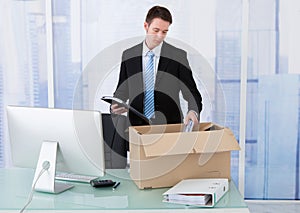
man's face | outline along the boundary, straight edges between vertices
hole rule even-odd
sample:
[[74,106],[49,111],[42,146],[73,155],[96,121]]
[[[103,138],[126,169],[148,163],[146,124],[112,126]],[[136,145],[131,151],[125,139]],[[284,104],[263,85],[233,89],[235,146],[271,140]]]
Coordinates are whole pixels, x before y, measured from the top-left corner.
[[166,37],[170,23],[159,18],[154,18],[150,24],[149,25],[146,21],[144,24],[144,26],[146,33],[146,43],[149,49],[152,49],[159,45],[164,39]]

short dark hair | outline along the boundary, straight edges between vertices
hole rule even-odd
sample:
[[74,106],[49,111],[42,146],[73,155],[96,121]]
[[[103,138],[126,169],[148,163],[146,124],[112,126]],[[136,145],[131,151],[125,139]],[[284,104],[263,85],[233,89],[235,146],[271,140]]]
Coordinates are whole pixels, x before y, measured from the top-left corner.
[[152,20],[155,18],[160,18],[165,21],[170,22],[168,23],[172,24],[172,16],[170,12],[167,8],[159,6],[154,6],[149,10],[147,14],[146,19],[145,21],[149,24],[151,24]]

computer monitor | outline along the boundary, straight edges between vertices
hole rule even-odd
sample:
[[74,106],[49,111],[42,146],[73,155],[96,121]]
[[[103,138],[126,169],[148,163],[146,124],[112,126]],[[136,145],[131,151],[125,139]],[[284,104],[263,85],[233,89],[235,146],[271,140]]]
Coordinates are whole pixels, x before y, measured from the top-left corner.
[[[76,110],[65,109],[43,108],[12,106],[7,106],[8,127],[12,154],[12,162],[14,166],[19,167],[36,168],[36,175],[44,161],[56,161],[50,165],[52,176],[47,178],[54,179],[55,173],[57,171],[86,175],[97,176],[103,176],[105,167],[101,113],[98,111]],[[54,180],[50,180],[51,184],[50,188],[44,191],[55,193]]]

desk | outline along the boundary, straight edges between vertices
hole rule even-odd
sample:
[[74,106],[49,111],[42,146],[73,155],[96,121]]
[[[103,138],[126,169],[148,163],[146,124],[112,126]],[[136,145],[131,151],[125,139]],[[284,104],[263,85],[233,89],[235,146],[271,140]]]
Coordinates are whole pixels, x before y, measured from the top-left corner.
[[[74,183],[75,187],[60,194],[51,194],[35,192],[32,201],[25,212],[29,212],[37,210],[33,212],[87,212],[108,212],[106,211],[117,212],[124,210],[121,212],[197,212],[201,211],[206,212],[250,212],[236,187],[231,180],[229,190],[214,208],[197,208],[189,206],[174,204],[170,204],[162,202],[162,195],[168,188],[140,190],[130,178],[128,171],[124,169],[108,169],[104,178],[122,182],[114,192],[111,188],[96,188],[92,187],[88,184],[80,183]],[[34,175],[34,169],[9,168],[7,169],[0,169],[0,212],[18,212],[25,204],[31,189],[32,180]]]

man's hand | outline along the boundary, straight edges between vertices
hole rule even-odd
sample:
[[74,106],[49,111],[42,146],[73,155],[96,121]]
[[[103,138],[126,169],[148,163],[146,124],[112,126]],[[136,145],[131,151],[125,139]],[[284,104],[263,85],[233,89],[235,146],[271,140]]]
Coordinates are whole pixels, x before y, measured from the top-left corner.
[[193,124],[196,125],[200,122],[198,120],[197,113],[195,111],[191,110],[187,113],[187,114],[184,120],[184,124],[187,125],[189,120],[191,120],[195,123]]
[[128,110],[124,107],[119,107],[118,104],[112,104],[110,109],[111,113],[120,115],[121,114],[126,113],[124,112],[128,112]]

